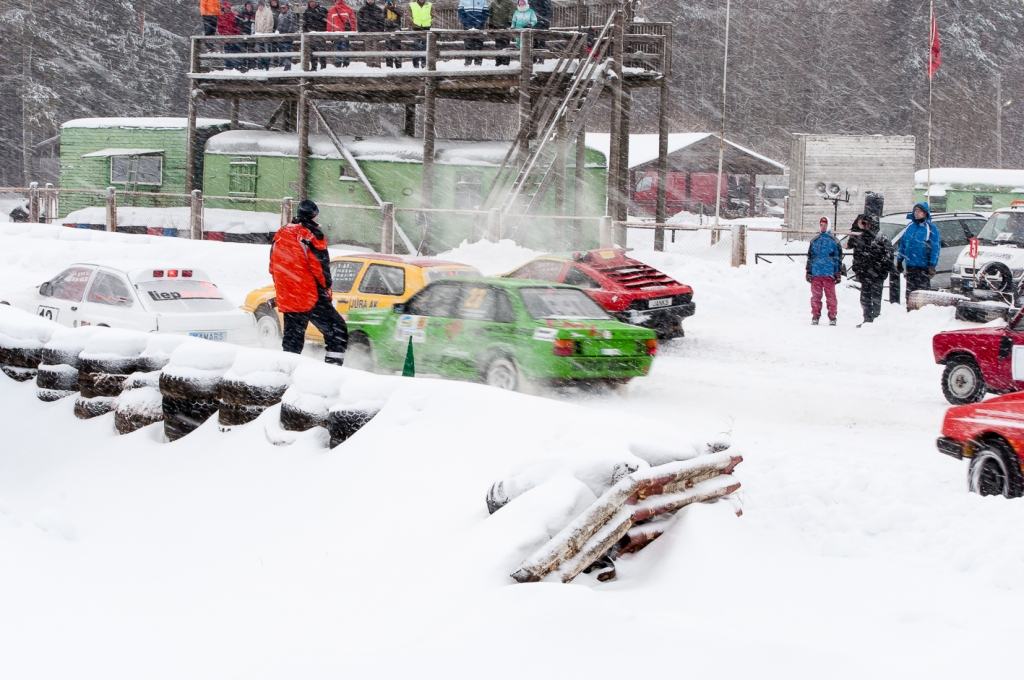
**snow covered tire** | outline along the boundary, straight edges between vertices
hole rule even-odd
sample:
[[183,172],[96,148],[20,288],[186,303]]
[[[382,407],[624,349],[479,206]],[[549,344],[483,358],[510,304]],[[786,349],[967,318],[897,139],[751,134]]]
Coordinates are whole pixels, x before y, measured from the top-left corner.
[[58,365],[40,364],[35,381],[38,388],[47,390],[76,392],[78,389],[79,372],[74,368],[66,364]]
[[42,357],[42,348],[31,349],[25,348],[10,348],[0,347],[0,364],[11,367],[35,369],[41,363]]
[[350,438],[360,429],[368,423],[380,411],[374,410],[352,409],[344,409],[331,412],[328,417],[327,428],[330,434],[330,447],[333,448]]
[[78,376],[78,390],[84,398],[107,397],[118,397],[121,393],[124,382],[127,378],[128,374],[95,373],[82,371]]
[[306,431],[315,427],[326,425],[325,418],[320,415],[307,412],[295,408],[286,403],[282,403],[280,418],[280,424],[282,429],[290,431]]
[[222,403],[237,405],[266,407],[279,403],[284,393],[287,389],[287,385],[270,387],[251,384],[243,381],[235,380],[222,380],[218,386],[217,399]]
[[74,408],[74,413],[77,418],[84,420],[103,415],[109,412],[113,409],[113,405],[114,399],[109,397],[102,397],[88,398],[80,395],[76,400]]
[[14,380],[20,382],[26,382],[36,377],[37,370],[33,368],[17,367],[19,366],[2,365],[0,368],[5,375]]
[[170,441],[174,441],[190,433],[196,429],[217,412],[218,406],[215,402],[204,400],[181,399],[169,396],[165,393],[162,399],[162,405],[164,429],[165,434]]
[[191,400],[210,401],[216,398],[220,382],[219,378],[215,380],[193,380],[164,372],[160,377],[159,387],[163,395],[174,399],[187,401]]

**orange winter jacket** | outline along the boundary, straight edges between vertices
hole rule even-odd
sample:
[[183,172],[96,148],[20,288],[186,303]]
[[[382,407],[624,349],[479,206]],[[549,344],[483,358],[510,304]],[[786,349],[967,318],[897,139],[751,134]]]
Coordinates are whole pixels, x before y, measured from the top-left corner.
[[274,281],[277,306],[281,312],[306,312],[312,309],[320,297],[330,300],[332,285],[326,239],[316,224],[307,225],[294,223],[281,228],[276,234],[271,248],[269,269]]
[[222,0],[200,0],[200,7],[201,15],[206,16],[218,16],[221,14],[220,1]]

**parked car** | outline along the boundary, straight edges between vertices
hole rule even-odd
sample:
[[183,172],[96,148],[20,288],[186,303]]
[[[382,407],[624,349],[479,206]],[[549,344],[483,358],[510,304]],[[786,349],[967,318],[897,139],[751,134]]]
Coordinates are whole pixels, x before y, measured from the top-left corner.
[[360,309],[349,313],[350,342],[346,363],[354,367],[401,371],[411,339],[417,372],[485,383],[499,388],[517,390],[532,382],[625,384],[635,377],[647,375],[658,346],[654,331],[618,322],[579,289],[540,281],[517,279],[449,279],[429,284],[406,303],[396,303],[392,309]]
[[[1024,201],[1014,201],[1010,207],[995,211],[975,235],[979,240],[978,258],[970,257],[969,249],[962,250],[952,267],[951,288],[953,292],[983,299],[993,299],[991,292],[1003,292],[1013,296],[1024,278]],[[983,274],[985,281],[979,280]]]
[[1024,310],[1019,310],[1007,324],[941,332],[933,336],[933,352],[936,363],[945,365],[942,381],[942,389],[946,398],[951,404],[958,405],[981,401],[988,392],[1003,393],[1024,389]]
[[184,263],[135,264],[92,262],[72,265],[53,278],[29,290],[13,292],[0,296],[0,303],[15,306],[66,326],[104,326],[152,332],[185,334],[212,340],[256,345],[255,325],[252,317],[227,300],[205,272]]
[[[978,236],[985,225],[985,215],[975,212],[934,213],[931,218],[939,230],[941,251],[935,277],[931,281],[933,289],[952,288],[951,278],[956,260],[968,244],[970,238]],[[910,220],[905,213],[896,213],[884,216],[880,220],[880,230],[898,249],[898,243]]]
[[[333,283],[333,302],[341,314],[357,309],[387,308],[398,302],[403,302],[430,282],[453,277],[480,277],[480,272],[475,268],[459,263],[427,258],[375,254],[371,255],[355,255],[332,258],[330,267]],[[275,289],[272,285],[250,292],[241,308],[254,314],[260,343],[265,347],[280,349],[284,317],[276,309]],[[308,325],[305,338],[314,342],[323,342],[322,334],[313,326]]]
[[1002,495],[1009,498],[1020,497],[1024,491],[1021,468],[1024,445],[1024,392],[1017,392],[979,403],[952,407],[947,410],[943,423],[942,432],[936,443],[938,450],[957,459],[970,458],[968,472],[968,489],[981,495]]
[[643,263],[628,257],[623,249],[600,249],[589,251],[544,255],[502,276],[509,278],[520,278],[556,282],[581,288],[605,310],[622,322],[655,330],[661,340],[684,336],[682,321],[695,313],[692,288]]

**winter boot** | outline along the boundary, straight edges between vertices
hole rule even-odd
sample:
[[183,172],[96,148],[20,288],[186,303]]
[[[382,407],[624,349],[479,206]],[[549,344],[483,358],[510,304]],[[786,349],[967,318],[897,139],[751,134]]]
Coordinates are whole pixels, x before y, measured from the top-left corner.
[[835,319],[830,319],[829,324],[831,326],[836,326],[837,324],[837,320]]
[[811,324],[814,325],[818,325],[819,323],[819,317],[812,317]]

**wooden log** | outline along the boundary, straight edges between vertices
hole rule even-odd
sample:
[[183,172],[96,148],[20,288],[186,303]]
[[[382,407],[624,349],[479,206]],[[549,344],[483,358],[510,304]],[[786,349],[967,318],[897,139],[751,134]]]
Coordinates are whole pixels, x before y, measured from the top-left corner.
[[106,210],[105,217],[105,230],[109,232],[117,232],[117,208],[116,189],[113,187],[107,187],[105,195],[105,206]]
[[192,240],[202,240],[204,236],[204,205],[202,191],[198,189],[191,190],[190,209],[190,235]]

